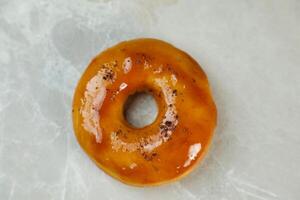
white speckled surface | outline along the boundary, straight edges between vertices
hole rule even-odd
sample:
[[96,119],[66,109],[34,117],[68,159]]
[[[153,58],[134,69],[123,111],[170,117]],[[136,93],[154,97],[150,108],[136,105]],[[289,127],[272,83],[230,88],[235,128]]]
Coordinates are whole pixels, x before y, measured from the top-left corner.
[[[139,199],[206,200],[300,200],[300,29],[300,2],[296,0],[271,1],[267,0],[230,0],[226,1],[216,0],[207,1],[199,0],[154,0],[148,1],[126,0],[0,0],[0,200],[47,200],[114,199],[131,200]],[[191,175],[179,182],[161,187],[145,188],[135,188],[124,185],[112,179],[97,168],[83,152],[77,143],[73,134],[71,119],[71,104],[73,91],[77,81],[88,63],[98,52],[119,41],[136,37],[156,37],[168,41],[190,53],[203,66],[209,77],[219,112],[219,123],[211,150],[201,165]]]

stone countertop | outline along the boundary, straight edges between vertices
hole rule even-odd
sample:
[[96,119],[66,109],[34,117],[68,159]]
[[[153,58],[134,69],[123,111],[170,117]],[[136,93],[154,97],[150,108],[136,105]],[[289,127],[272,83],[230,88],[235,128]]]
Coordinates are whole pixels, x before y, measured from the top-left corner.
[[[226,1],[214,0],[209,1],[195,0],[153,0],[149,1],[133,0],[0,0],[0,200],[46,200],[50,199],[65,200],[97,199],[126,200],[144,199],[201,200],[296,200],[300,199],[300,54],[300,2],[296,0],[275,1],[263,0],[230,0]],[[218,109],[218,125],[210,152],[198,168],[181,181],[159,187],[139,188],[127,186],[111,178],[97,168],[83,152],[74,137],[71,119],[71,105],[74,88],[79,78],[90,60],[102,50],[120,41],[138,37],[153,37],[165,40],[186,51],[200,63],[208,75]]]

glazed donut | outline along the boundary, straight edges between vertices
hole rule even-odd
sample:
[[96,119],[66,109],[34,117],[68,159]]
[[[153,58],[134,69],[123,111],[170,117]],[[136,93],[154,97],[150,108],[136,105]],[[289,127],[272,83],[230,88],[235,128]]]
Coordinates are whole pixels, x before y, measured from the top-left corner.
[[[165,42],[155,39],[137,39],[126,41],[106,50],[92,60],[78,83],[73,100],[73,122],[75,134],[80,145],[89,156],[100,168],[113,177],[127,184],[138,186],[157,185],[176,180],[190,172],[203,157],[207,151],[211,141],[216,124],[216,107],[213,100],[206,75],[195,60],[184,52]],[[136,128],[126,121],[124,114],[124,105],[129,96],[138,92],[146,92],[151,94],[157,103],[158,113],[154,122],[142,128]]]

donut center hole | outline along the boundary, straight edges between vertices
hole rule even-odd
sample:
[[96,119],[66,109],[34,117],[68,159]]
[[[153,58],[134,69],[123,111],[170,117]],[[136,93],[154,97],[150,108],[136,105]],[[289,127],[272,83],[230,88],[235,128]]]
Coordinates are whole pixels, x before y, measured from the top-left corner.
[[129,96],[125,103],[124,107],[124,111],[123,113],[126,120],[129,124],[136,128],[142,128],[154,122],[156,118],[158,113],[158,109],[156,101],[154,97],[150,93],[146,92],[137,92],[134,94]]

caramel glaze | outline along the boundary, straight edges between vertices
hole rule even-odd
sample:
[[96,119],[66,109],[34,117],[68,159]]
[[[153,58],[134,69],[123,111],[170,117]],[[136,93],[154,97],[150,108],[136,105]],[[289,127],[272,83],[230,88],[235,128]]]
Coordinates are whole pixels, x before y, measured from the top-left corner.
[[[212,98],[207,78],[197,62],[186,53],[165,42],[154,39],[135,39],[137,40],[126,41],[106,50],[93,59],[81,78],[76,89],[73,102],[73,123],[76,136],[80,145],[94,162],[109,175],[127,184],[137,186],[158,185],[176,180],[190,172],[203,157],[210,145],[216,123],[216,108]],[[159,112],[155,122],[143,128],[135,128],[126,122],[123,115],[124,107],[127,97],[139,91],[147,91],[153,95],[157,103]],[[94,99],[96,103],[91,103]]]

